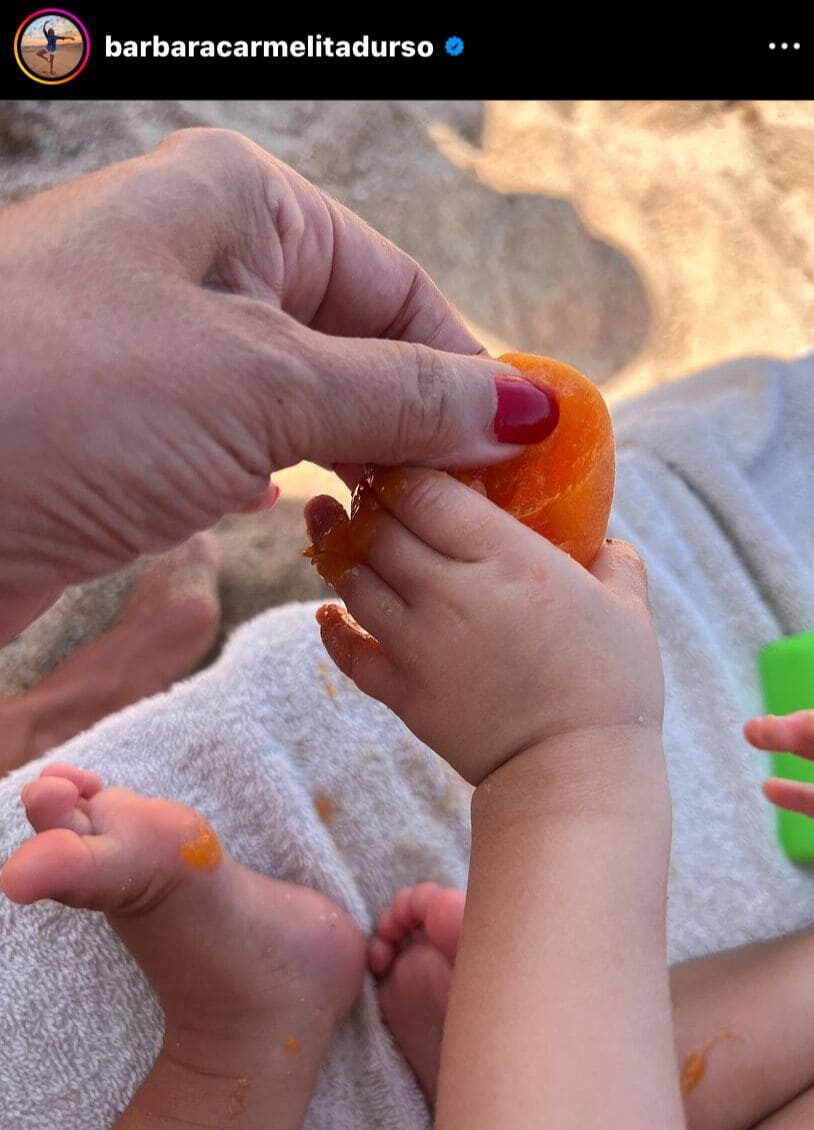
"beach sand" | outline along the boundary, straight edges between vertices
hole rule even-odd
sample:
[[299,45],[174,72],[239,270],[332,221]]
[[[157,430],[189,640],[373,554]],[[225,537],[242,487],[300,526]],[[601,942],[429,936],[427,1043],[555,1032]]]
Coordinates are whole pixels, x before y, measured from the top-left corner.
[[[814,345],[814,167],[808,157],[814,139],[814,102],[220,102],[30,102],[0,104],[0,201],[11,201],[109,162],[144,152],[173,129],[206,124],[239,129],[355,210],[422,263],[494,354],[512,348],[557,356],[588,372],[610,396],[642,390],[727,359],[759,353],[791,357]],[[305,542],[301,500],[326,489],[342,496],[343,488],[329,473],[304,465],[276,475],[287,503],[272,514],[227,520],[222,527],[226,628],[273,603],[317,595],[321,586],[299,554]],[[17,644],[14,658],[0,651],[0,695],[30,684],[113,617],[124,584],[117,580],[98,582],[89,596],[70,596]]]
[[53,75],[51,75],[49,61],[37,56],[37,51],[42,50],[42,45],[24,46],[22,50],[23,61],[34,73],[43,78],[62,78],[76,68],[81,60],[84,46],[79,42],[59,42],[55,55]]

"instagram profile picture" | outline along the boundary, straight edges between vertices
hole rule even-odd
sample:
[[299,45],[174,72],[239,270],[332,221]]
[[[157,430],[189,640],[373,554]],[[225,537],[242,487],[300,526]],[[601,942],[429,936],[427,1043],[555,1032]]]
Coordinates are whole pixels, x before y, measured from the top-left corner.
[[65,10],[51,8],[38,10],[27,17],[17,30],[14,41],[14,52],[17,63],[25,75],[34,81],[46,85],[60,85],[76,78],[86,66],[90,52],[90,39],[86,28],[77,16]]

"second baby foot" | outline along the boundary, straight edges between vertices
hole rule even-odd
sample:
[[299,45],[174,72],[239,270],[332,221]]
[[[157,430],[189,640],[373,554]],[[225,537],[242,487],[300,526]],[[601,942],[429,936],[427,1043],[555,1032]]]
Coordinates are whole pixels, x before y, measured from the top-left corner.
[[380,981],[379,998],[382,1015],[431,1104],[435,1103],[441,1051],[441,1043],[454,961],[460,937],[465,899],[465,891],[443,889],[435,883],[424,883],[398,891],[392,904],[381,913],[374,938],[370,942],[368,958],[371,970]]

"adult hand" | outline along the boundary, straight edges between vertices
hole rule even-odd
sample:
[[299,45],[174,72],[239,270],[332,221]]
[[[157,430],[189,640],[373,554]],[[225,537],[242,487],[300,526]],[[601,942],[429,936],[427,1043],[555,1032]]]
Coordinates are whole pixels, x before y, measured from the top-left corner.
[[68,584],[114,569],[141,553],[159,551],[262,497],[271,471],[300,461],[404,463],[439,466],[485,463],[508,457],[546,432],[547,398],[510,369],[484,357],[454,311],[414,262],[342,207],[246,139],[225,130],[189,130],[172,136],[151,153],[25,201],[0,213],[0,594],[0,643],[29,621]]

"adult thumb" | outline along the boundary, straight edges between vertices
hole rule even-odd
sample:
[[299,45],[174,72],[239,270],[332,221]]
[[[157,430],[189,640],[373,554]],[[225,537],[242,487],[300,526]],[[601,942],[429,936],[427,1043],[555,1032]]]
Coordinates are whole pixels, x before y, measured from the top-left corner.
[[346,463],[408,464],[431,467],[472,466],[496,462],[517,454],[523,446],[543,440],[556,426],[558,411],[555,396],[522,378],[513,368],[488,358],[459,355],[408,342],[334,337],[298,326],[308,379],[291,387],[295,410],[284,423],[287,444],[296,446],[296,457],[323,464]]

